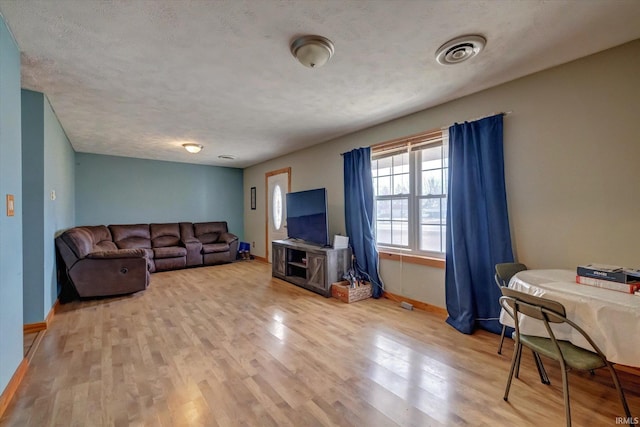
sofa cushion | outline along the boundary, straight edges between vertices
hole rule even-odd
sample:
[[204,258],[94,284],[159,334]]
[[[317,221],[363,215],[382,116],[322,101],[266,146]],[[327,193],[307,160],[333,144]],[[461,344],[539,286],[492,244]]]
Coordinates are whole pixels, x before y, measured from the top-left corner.
[[96,252],[89,254],[86,258],[95,259],[112,259],[135,258],[146,258],[145,249],[115,249],[115,250]]
[[91,233],[93,237],[94,247],[92,248],[92,252],[113,251],[118,249],[112,239],[112,235],[107,227],[103,225],[97,226],[86,226],[85,228]]
[[193,223],[187,222],[181,222],[179,224],[181,240],[184,242],[195,239],[195,237]]
[[171,247],[162,247],[153,249],[154,254],[154,258],[161,258],[182,257],[186,257],[187,253],[186,248],[182,247],[173,246]]
[[62,239],[74,253],[76,257],[80,259],[85,257],[93,250],[93,241],[92,234],[86,227],[75,227],[62,234]]
[[180,228],[178,223],[166,223],[164,224],[150,224],[150,236],[152,241],[152,245],[154,248],[159,247],[176,246],[180,246]]
[[100,245],[101,243],[108,242],[113,243],[113,239],[111,234],[109,230],[106,226],[102,225],[96,226],[85,226],[85,228],[91,233],[93,238],[94,246]]
[[205,222],[203,223],[194,223],[194,233],[195,237],[199,239],[203,244],[207,244],[214,243],[218,241],[220,235],[227,232],[227,222]]
[[204,254],[211,253],[228,252],[230,249],[229,245],[225,243],[212,243],[210,244],[203,244],[202,251]]
[[117,250],[118,250],[118,248],[114,242],[110,241],[102,241],[93,246],[92,252],[112,251]]
[[110,225],[109,228],[113,237],[113,240],[119,249],[146,248],[151,248],[151,242],[149,228],[148,224],[137,224],[133,225]]
[[132,249],[136,248],[151,249],[151,240],[138,237],[130,237],[125,239],[115,242],[119,249]]
[[152,247],[154,248],[174,246],[180,246],[180,239],[179,237],[171,236],[162,236],[155,239],[152,239]]
[[220,233],[206,233],[199,236],[198,235],[198,240],[204,244],[209,244],[218,242],[219,236],[220,238]]

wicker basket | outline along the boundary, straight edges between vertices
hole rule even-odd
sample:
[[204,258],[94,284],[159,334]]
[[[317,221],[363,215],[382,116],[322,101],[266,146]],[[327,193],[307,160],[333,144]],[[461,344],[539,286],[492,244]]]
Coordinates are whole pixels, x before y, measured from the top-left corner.
[[338,299],[346,303],[351,303],[369,298],[372,296],[372,287],[370,283],[354,288],[350,288],[348,281],[343,281],[341,282],[333,283],[331,289],[331,293],[333,297]]

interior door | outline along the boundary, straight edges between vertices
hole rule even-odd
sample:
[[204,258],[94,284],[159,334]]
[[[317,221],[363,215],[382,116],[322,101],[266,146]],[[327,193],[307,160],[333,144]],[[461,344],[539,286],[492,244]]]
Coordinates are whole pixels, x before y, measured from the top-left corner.
[[272,263],[271,242],[274,240],[280,240],[288,238],[286,227],[286,193],[290,192],[291,180],[291,167],[282,169],[266,173],[266,183],[267,195],[266,199],[267,203],[266,210],[266,248],[267,260]]

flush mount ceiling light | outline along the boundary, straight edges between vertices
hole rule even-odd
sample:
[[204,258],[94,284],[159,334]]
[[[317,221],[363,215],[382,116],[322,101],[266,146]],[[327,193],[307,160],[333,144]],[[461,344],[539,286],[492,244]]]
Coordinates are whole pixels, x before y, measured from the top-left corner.
[[224,155],[219,155],[218,158],[224,160],[232,160],[236,159],[236,156],[234,155],[222,154]]
[[193,154],[198,153],[202,150],[203,146],[199,144],[193,143],[184,143],[186,144],[182,144],[182,145],[188,152]]
[[310,68],[318,68],[324,65],[332,56],[334,52],[334,45],[330,40],[324,37],[315,35],[308,35],[297,38],[290,45],[291,54],[303,65]]
[[436,51],[436,58],[437,62],[443,65],[453,65],[467,60],[477,55],[484,47],[486,43],[486,39],[484,37],[477,35],[470,35],[456,38],[447,42]]

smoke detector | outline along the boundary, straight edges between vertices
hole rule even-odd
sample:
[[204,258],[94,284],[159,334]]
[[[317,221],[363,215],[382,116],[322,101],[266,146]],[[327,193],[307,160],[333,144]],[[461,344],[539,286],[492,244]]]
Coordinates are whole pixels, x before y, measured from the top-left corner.
[[477,55],[484,47],[486,43],[486,39],[484,37],[477,35],[470,35],[456,38],[447,42],[436,51],[436,58],[437,62],[443,65],[453,65],[467,60]]

